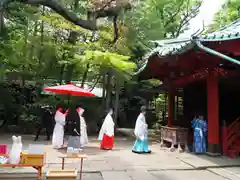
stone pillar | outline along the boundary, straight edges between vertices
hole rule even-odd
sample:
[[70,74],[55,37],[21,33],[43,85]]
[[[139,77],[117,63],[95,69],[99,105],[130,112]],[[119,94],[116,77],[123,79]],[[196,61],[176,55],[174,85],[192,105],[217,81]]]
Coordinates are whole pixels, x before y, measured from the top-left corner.
[[220,155],[221,149],[220,145],[219,132],[220,125],[219,124],[219,95],[218,78],[215,76],[213,72],[210,72],[207,78],[207,99],[208,121],[208,149],[207,151],[209,155]]

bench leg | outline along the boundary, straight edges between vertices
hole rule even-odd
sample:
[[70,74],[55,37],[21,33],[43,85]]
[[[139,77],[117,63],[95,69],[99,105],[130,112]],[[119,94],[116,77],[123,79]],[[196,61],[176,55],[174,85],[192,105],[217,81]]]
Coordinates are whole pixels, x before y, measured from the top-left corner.
[[42,167],[38,167],[37,169],[38,171],[38,175],[37,179],[40,180],[42,180]]
[[62,170],[64,170],[65,160],[65,158],[62,158]]
[[82,180],[82,176],[83,166],[83,158],[81,158],[80,171],[80,180]]

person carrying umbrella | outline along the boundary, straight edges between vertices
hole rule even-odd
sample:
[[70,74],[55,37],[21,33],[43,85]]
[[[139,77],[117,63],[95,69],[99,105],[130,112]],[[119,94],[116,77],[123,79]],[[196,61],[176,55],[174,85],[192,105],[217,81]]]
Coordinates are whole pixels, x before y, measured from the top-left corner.
[[81,125],[79,113],[77,112],[77,108],[72,107],[71,106],[68,114],[66,118],[67,122],[68,122],[70,134],[68,142],[68,149],[69,147],[77,150],[81,150],[80,138],[81,134]]
[[[80,125],[81,127],[80,118],[80,117],[76,109],[76,106],[75,108],[71,107],[67,116],[66,117],[66,122],[67,122],[69,126],[68,130],[70,131],[70,135],[68,145],[68,147],[81,150],[80,140],[81,132]],[[92,97],[96,95],[84,89],[74,85],[71,83],[67,84],[58,86],[48,87],[44,88],[45,91],[53,92],[57,94],[64,94],[69,96],[67,97],[74,96],[79,96]]]

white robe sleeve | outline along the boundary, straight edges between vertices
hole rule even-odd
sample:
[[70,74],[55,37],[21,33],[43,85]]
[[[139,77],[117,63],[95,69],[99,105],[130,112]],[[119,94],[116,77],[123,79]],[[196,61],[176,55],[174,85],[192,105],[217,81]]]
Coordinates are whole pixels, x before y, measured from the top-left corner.
[[88,140],[87,129],[87,125],[85,120],[84,117],[80,116],[81,125],[80,126],[81,135],[80,138],[80,143],[82,147],[86,145],[87,143],[88,145]]
[[146,134],[147,130],[147,125],[145,120],[145,116],[142,114],[140,114],[137,119],[134,131],[134,133],[137,138],[142,140]]
[[81,122],[81,127],[87,128],[86,127],[86,122],[84,118],[84,117],[81,116],[80,118]]
[[105,133],[109,136],[114,136],[114,123],[112,118],[110,114],[108,114],[105,119],[103,123],[99,133],[98,140],[102,140],[103,138],[103,136]]
[[84,131],[86,128],[86,124],[85,120],[81,115],[80,118],[80,129],[81,133],[80,133],[82,137],[84,135]]
[[54,118],[55,122],[58,123],[59,123],[60,119],[60,115],[59,112],[56,112]]
[[103,138],[103,136],[106,131],[105,127],[106,121],[106,117],[103,123],[99,132],[98,140],[102,140]]
[[103,126],[103,124],[99,132],[98,140],[100,140],[100,142],[103,138],[104,131]]
[[111,137],[112,136],[114,136],[114,124],[115,126],[113,119],[111,115],[109,115],[107,120],[106,127],[106,134]]
[[63,126],[65,126],[65,121],[66,117],[63,113],[62,115],[59,119],[59,123]]

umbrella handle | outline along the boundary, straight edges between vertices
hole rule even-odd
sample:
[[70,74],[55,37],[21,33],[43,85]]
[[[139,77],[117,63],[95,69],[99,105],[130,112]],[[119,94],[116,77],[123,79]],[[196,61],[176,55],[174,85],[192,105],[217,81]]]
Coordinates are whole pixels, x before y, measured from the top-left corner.
[[80,135],[76,129],[77,128],[74,128],[74,132],[78,133],[77,134],[77,135],[81,136]]
[[67,109],[65,113],[64,114],[64,115],[68,115],[69,111],[69,109]]

